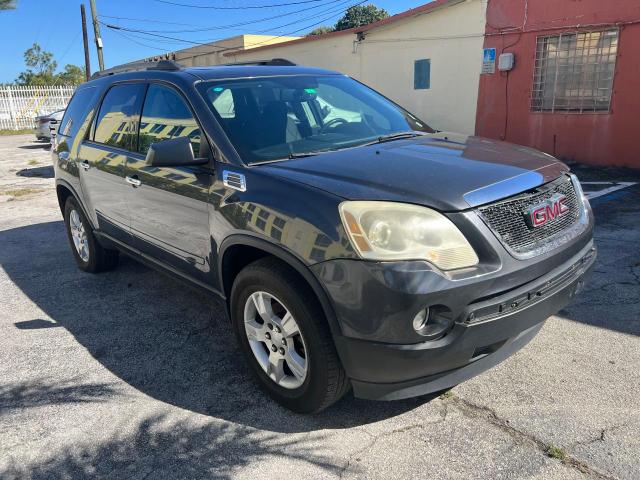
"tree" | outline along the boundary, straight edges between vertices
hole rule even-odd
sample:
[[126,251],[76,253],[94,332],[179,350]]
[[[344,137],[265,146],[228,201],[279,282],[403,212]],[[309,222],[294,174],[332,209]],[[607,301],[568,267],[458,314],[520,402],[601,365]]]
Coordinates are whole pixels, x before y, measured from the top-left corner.
[[25,51],[24,56],[25,65],[28,67],[26,71],[19,74],[17,83],[25,85],[45,85],[54,83],[54,74],[57,64],[53,59],[53,54],[42,49],[38,43],[34,43],[30,48]]
[[321,26],[316,28],[309,33],[308,32],[308,36],[319,35],[327,33],[334,31],[334,27],[328,26]]
[[79,84],[83,82],[85,78],[84,69],[75,65],[67,64],[62,72],[56,74],[57,63],[54,59],[52,53],[43,50],[38,43],[34,43],[31,47],[24,52],[24,60],[27,67],[26,71],[20,73],[15,82],[21,85],[52,85],[57,83],[64,84]]
[[63,71],[57,75],[60,84],[67,85],[77,85],[84,82],[86,78],[85,68],[76,65],[70,64],[66,64]]
[[0,0],[0,10],[4,10],[15,9],[16,7],[16,0]]
[[347,9],[343,17],[339,19],[335,26],[335,31],[343,30],[369,24],[380,20],[389,17],[388,13],[385,9],[379,8],[374,5],[357,5]]

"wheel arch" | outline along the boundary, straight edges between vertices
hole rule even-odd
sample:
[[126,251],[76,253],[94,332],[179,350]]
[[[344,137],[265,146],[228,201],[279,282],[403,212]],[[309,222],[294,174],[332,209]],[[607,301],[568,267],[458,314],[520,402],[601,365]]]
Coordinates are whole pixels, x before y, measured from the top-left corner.
[[91,217],[86,210],[83,203],[80,198],[73,186],[67,182],[63,180],[58,180],[56,183],[56,193],[59,206],[61,212],[64,216],[64,211],[65,205],[67,200],[70,196],[74,198],[76,202],[82,210],[85,217],[91,224],[92,228],[95,228]]
[[335,312],[327,294],[321,284],[304,262],[292,253],[278,245],[261,238],[243,234],[234,234],[223,241],[220,247],[218,258],[218,270],[221,289],[225,294],[228,312],[230,307],[230,294],[233,283],[238,273],[247,265],[258,259],[268,256],[275,257],[298,273],[311,289],[318,300],[329,325],[332,336],[341,335],[341,330]]

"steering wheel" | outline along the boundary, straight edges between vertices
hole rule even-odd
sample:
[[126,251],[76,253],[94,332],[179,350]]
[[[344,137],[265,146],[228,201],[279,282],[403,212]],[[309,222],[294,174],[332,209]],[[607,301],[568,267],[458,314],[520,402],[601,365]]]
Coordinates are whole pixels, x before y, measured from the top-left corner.
[[324,132],[329,129],[335,128],[337,125],[350,123],[348,121],[342,118],[335,118],[330,120],[322,126],[321,131],[322,132]]

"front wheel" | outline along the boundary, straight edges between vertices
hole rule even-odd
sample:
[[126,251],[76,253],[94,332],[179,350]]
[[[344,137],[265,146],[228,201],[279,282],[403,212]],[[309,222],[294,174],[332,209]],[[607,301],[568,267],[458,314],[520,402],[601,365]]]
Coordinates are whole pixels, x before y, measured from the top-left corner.
[[108,250],[101,246],[95,237],[91,226],[74,197],[69,197],[66,202],[64,212],[64,219],[68,237],[76,263],[81,270],[93,273],[109,270],[115,268],[118,262],[118,252],[113,250]]
[[302,413],[313,413],[323,410],[341,398],[350,386],[341,365],[324,315],[313,293],[296,272],[274,258],[266,258],[254,262],[241,271],[234,283],[231,296],[231,312],[234,329],[242,350],[261,386],[277,401],[291,410]]

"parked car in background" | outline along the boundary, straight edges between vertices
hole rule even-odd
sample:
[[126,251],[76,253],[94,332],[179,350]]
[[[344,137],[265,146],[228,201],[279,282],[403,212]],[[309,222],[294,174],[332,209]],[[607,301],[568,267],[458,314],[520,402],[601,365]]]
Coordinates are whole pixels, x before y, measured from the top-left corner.
[[53,131],[54,134],[57,130],[57,126],[63,117],[65,110],[61,109],[53,112],[49,114],[36,117],[35,122],[36,124],[35,129],[35,133],[37,140],[50,142]]
[[392,400],[439,392],[489,369],[526,345],[541,329],[546,319],[566,306],[581,289],[597,255],[592,239],[593,215],[576,177],[556,158],[533,149],[479,137],[435,131],[418,118],[366,86],[340,73],[273,60],[250,65],[183,68],[169,61],[125,66],[101,72],[76,90],[53,142],[53,161],[58,199],[75,261],[81,270],[95,273],[117,267],[119,251],[224,299],[231,322],[216,326],[216,342],[228,342],[233,333],[258,383],[282,405],[299,412],[317,412],[332,404],[351,388],[358,398]]

